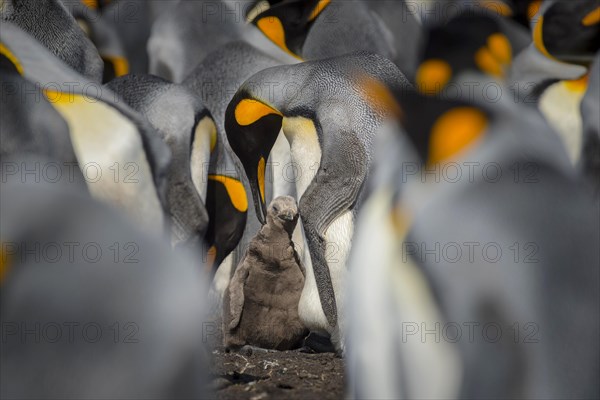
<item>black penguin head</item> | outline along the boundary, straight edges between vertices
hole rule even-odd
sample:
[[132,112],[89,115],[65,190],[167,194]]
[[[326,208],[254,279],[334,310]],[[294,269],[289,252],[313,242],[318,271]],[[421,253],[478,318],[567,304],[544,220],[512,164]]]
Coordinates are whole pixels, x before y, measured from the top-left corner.
[[553,3],[533,20],[533,40],[536,47],[546,57],[563,62],[589,66],[600,49],[600,6],[596,0],[580,0],[576,1],[557,1]]
[[303,45],[311,26],[320,14],[329,4],[332,0],[292,0],[288,1],[279,2],[257,16],[252,22],[263,34],[286,52],[297,58],[301,55]]
[[278,136],[281,129],[283,117],[279,111],[261,101],[253,99],[248,93],[243,90],[238,92],[228,106],[225,117],[225,128],[230,145],[242,163],[250,184],[258,218],[265,225],[266,208],[265,199],[265,177],[267,162],[271,150]]
[[417,89],[423,94],[437,94],[449,83],[452,77],[467,71],[476,71],[488,74],[501,79],[512,60],[512,46],[507,37],[502,33],[498,24],[492,17],[470,12],[461,15],[451,20],[445,25],[433,28],[429,33],[428,41],[423,56],[422,61],[417,69],[416,82]]
[[299,217],[298,208],[295,199],[289,196],[281,196],[272,201],[267,211],[267,225],[281,227],[290,235],[293,233]]
[[436,97],[426,96],[413,92],[402,91],[395,94],[400,110],[399,122],[412,143],[422,163],[426,165],[444,164],[457,158],[474,147],[484,139],[493,119],[490,112],[472,104],[456,100],[447,100]]

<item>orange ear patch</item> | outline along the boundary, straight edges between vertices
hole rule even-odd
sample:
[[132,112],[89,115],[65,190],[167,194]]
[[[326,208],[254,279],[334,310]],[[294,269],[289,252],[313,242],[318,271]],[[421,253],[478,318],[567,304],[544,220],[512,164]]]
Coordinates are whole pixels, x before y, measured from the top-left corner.
[[308,21],[310,22],[316,19],[323,11],[329,4],[332,0],[319,0],[318,4],[316,6],[311,13],[309,18]]
[[269,106],[259,101],[251,99],[244,99],[238,103],[235,110],[235,118],[237,123],[242,126],[249,126],[265,116],[273,114],[283,116],[280,112]]
[[1,242],[0,245],[0,284],[2,283],[9,270],[9,259],[8,254],[6,254],[4,250],[4,246]]
[[446,61],[439,59],[429,59],[421,64],[418,69],[416,75],[417,90],[424,94],[437,94],[444,88],[449,81],[452,75],[452,68]]
[[600,22],[600,6],[597,7],[597,8],[593,10],[585,16],[582,20],[582,25],[586,26],[587,27],[599,24]]
[[263,34],[279,47],[286,52],[296,58],[301,58],[291,51],[287,46],[285,39],[285,33],[283,25],[280,19],[274,16],[268,16],[264,17],[257,21],[257,26],[263,33]]
[[225,187],[225,188],[233,206],[240,212],[246,212],[248,208],[248,204],[246,192],[242,184],[239,180],[225,176],[221,175],[209,175],[208,179],[218,182],[222,183]]
[[429,151],[428,164],[435,164],[444,162],[453,158],[481,138],[488,124],[488,119],[482,111],[471,107],[457,107],[440,116],[434,124],[432,128],[430,140]]
[[115,73],[115,77],[123,76],[129,73],[129,64],[126,58],[118,56],[101,55],[103,59],[111,63],[113,67]]
[[500,78],[504,76],[506,68],[508,67],[512,60],[512,47],[506,36],[500,33],[496,33],[488,37],[487,45],[478,50],[475,55],[475,62],[479,69],[489,74]]
[[533,32],[533,41],[536,48],[546,57],[554,60],[555,59],[547,50],[543,41],[543,27],[544,17],[540,16],[537,22],[534,27]]

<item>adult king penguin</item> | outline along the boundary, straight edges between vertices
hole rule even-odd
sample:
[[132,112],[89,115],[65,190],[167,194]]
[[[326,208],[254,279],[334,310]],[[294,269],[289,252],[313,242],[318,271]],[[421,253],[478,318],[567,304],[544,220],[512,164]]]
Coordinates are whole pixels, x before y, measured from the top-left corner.
[[[598,364],[588,351],[598,349],[598,255],[593,243],[599,241],[598,211],[581,187],[562,145],[536,110],[515,104],[509,96],[491,103],[480,90],[452,100],[426,93],[396,93],[398,129],[390,125],[382,137],[371,182],[374,189],[362,208],[351,258],[351,306],[353,313],[350,325],[349,368],[352,395],[357,398],[572,398],[593,397],[598,390],[596,375]],[[454,79],[457,84],[491,82],[489,78],[469,68]],[[501,338],[482,328],[501,327]],[[577,236],[564,240],[565,231]],[[491,248],[503,254],[487,252]]]
[[[230,261],[234,269],[246,250],[246,246],[260,227],[253,208],[247,208],[252,201],[249,182],[244,178],[243,167],[234,155],[225,132],[225,113],[232,95],[244,81],[254,74],[266,68],[282,64],[248,43],[238,41],[227,44],[209,54],[190,74],[183,82],[185,86],[202,98],[207,107],[215,117],[217,134],[211,157],[208,183],[209,187],[207,205],[211,219],[211,225],[209,229],[209,237],[215,236],[220,245],[215,248],[216,254],[215,262],[217,266],[237,247]],[[221,193],[228,193],[233,201],[225,202],[221,197]],[[286,151],[289,155],[289,146]]]
[[209,222],[209,218],[204,203],[211,144],[215,140],[216,130],[212,117],[199,98],[181,86],[151,75],[141,75],[133,74],[113,80],[105,86],[117,94],[131,107],[147,118],[160,135],[163,141],[170,147],[172,158],[168,175],[167,203],[171,220],[171,243],[175,246],[179,244],[188,244],[198,247],[199,252]]
[[31,35],[42,45],[76,71],[92,81],[101,82],[103,70],[103,63],[94,45],[87,37],[71,14],[60,0],[21,1],[15,0],[3,0],[0,4],[0,19],[4,21],[10,21]]
[[67,123],[74,151],[91,193],[96,197],[126,211],[137,223],[153,232],[162,233],[164,226],[164,195],[166,188],[166,172],[170,159],[169,149],[146,120],[118,99],[116,95],[98,83],[90,81],[72,70],[21,29],[12,23],[0,21],[1,36],[0,47],[1,67],[21,75],[36,86],[36,96],[44,96]]
[[[113,209],[92,199],[88,194],[61,183],[38,182],[31,174],[25,178],[10,175],[0,190],[0,320],[4,337],[0,357],[1,397],[5,398],[72,399],[95,398],[113,399],[136,398],[206,398],[208,353],[200,339],[203,335],[205,279],[196,261],[182,252],[173,252],[163,241],[142,233]],[[47,163],[49,159],[31,158],[27,163],[29,169],[37,163]]]
[[230,102],[225,115],[225,126],[230,145],[242,163],[251,186],[257,214],[263,224],[266,213],[265,196],[265,165],[272,147],[282,129],[290,144],[292,162],[298,173],[295,181],[301,219],[310,254],[306,263],[306,280],[299,307],[301,321],[313,332],[329,335],[338,352],[343,353],[344,348],[343,327],[343,291],[347,254],[352,240],[354,216],[371,158],[372,138],[385,115],[375,97],[362,97],[359,81],[372,79],[378,85],[402,89],[410,85],[394,64],[380,56],[362,53],[354,55],[263,70],[245,82]]
[[359,51],[369,51],[383,56],[395,62],[404,74],[411,77],[414,72],[414,63],[421,45],[422,35],[420,22],[404,1],[395,1],[389,2],[376,0],[372,1],[352,0],[348,1],[324,0],[291,0],[275,4],[256,16],[252,22],[264,35],[287,53],[302,60],[315,60],[348,54]]

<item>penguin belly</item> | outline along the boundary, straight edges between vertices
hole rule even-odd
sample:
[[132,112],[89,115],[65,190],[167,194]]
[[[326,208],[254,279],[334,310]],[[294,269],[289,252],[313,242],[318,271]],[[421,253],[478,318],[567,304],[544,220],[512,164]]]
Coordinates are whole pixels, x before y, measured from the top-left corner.
[[545,91],[541,97],[539,105],[540,110],[547,120],[559,135],[564,144],[570,159],[575,165],[581,157],[582,139],[582,119],[580,109],[581,102],[585,93],[584,91],[574,91],[569,89],[566,82],[562,81],[551,86]]

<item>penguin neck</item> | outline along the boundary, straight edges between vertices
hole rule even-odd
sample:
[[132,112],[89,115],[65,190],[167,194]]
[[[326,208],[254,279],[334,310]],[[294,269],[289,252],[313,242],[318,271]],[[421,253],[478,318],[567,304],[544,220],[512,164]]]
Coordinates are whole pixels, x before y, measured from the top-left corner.
[[283,131],[290,144],[292,167],[286,171],[286,177],[295,181],[296,187],[297,198],[300,199],[314,178],[319,168],[322,154],[317,131],[314,122],[310,119],[303,117],[291,117],[283,119]]

